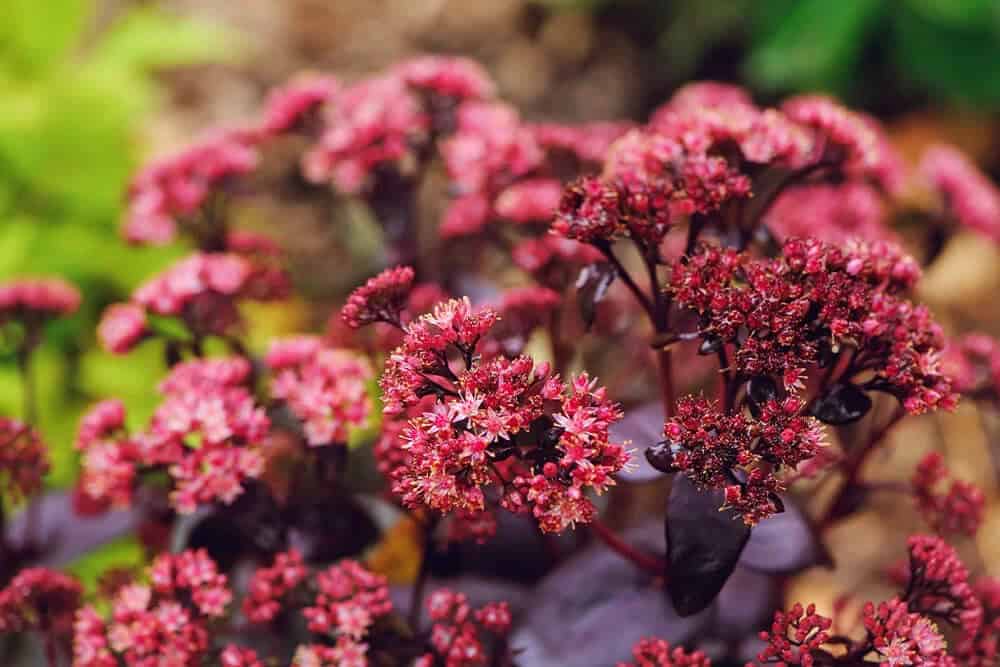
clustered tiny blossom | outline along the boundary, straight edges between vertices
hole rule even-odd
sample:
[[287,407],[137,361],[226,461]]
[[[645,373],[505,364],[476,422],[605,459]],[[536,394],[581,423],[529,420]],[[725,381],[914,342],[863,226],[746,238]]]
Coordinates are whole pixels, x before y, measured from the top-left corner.
[[940,196],[942,209],[961,225],[977,232],[996,242],[1000,242],[1000,190],[960,150],[948,145],[936,145],[927,149],[921,160],[919,170],[930,186]]
[[948,484],[950,473],[940,452],[930,452],[918,464],[911,482],[920,514],[935,531],[941,534],[957,533],[974,536],[983,520],[985,509],[985,495],[978,487],[970,483],[953,479]]
[[17,573],[0,592],[0,635],[33,631],[60,634],[70,631],[73,615],[81,601],[82,587],[76,579],[60,572],[40,567],[24,568]]
[[725,505],[741,514],[746,523],[752,525],[778,511],[781,506],[777,494],[785,489],[784,482],[774,474],[783,466],[789,471],[817,455],[823,443],[823,432],[818,420],[802,414],[804,403],[793,395],[782,400],[770,399],[762,405],[759,419],[740,413],[725,415],[712,403],[704,398],[684,397],[678,403],[676,417],[665,424],[664,431],[667,445],[671,451],[669,464],[671,469],[682,472],[700,489],[724,489]]
[[82,418],[75,444],[76,449],[82,453],[81,474],[78,484],[80,491],[90,500],[102,506],[113,507],[127,507],[131,504],[137,470],[137,463],[140,459],[139,445],[125,430],[125,408],[121,400],[111,399],[97,404]]
[[379,322],[401,325],[401,315],[405,307],[413,285],[414,275],[413,268],[406,266],[399,266],[382,272],[351,293],[341,311],[341,318],[350,328],[359,328],[366,325]]
[[474,610],[464,594],[445,589],[439,589],[428,596],[426,607],[432,623],[429,642],[433,651],[416,660],[415,667],[432,667],[439,664],[445,667],[477,667],[488,664],[491,656],[496,656],[506,650],[502,644],[510,631],[512,618],[509,606],[504,602],[488,603]]
[[967,638],[975,637],[983,626],[983,607],[969,582],[968,570],[954,549],[939,537],[922,535],[915,535],[908,538],[909,556],[909,581],[905,597],[911,611],[946,620],[961,631],[961,636]]
[[36,430],[17,420],[0,416],[0,482],[2,486],[0,493],[10,502],[17,503],[37,493],[41,488],[43,478],[50,468],[47,449]]
[[711,667],[711,660],[701,651],[689,652],[678,646],[673,647],[665,640],[654,638],[643,638],[632,648],[633,662],[625,663],[619,663],[617,667]]
[[832,620],[817,613],[814,605],[810,604],[806,608],[797,602],[789,611],[776,611],[770,630],[761,632],[759,637],[767,644],[757,657],[760,664],[797,665],[804,667],[812,667],[814,663],[813,651],[819,650],[829,639]]
[[79,308],[81,298],[78,289],[66,281],[56,278],[24,278],[0,284],[0,325],[15,321],[31,326],[39,324],[56,317],[72,314]]
[[231,644],[226,647],[219,656],[220,667],[264,667],[264,663],[259,658],[257,654],[254,650],[237,646]]
[[367,391],[374,374],[366,359],[351,351],[326,347],[317,338],[303,337],[274,341],[267,357],[267,363],[276,373],[271,390],[274,398],[284,401],[298,418],[302,420],[307,441],[312,446],[322,446],[335,443],[346,444],[351,429],[364,425],[372,410],[372,401]]
[[907,604],[897,598],[876,605],[868,601],[863,610],[863,622],[880,665],[888,667],[900,667],[904,665],[925,665],[937,667],[958,666],[956,662],[946,652],[947,645],[936,624],[924,615],[911,612]]
[[376,621],[393,610],[385,577],[369,571],[355,561],[342,560],[316,575],[315,584],[318,592],[311,605],[304,608],[302,613],[311,632],[336,638],[338,651],[363,657],[368,646],[363,641]]
[[304,75],[270,92],[266,101],[260,125],[261,132],[266,136],[278,135],[299,129],[305,120],[327,102],[333,98],[339,89],[339,83],[335,78],[326,76]]
[[[615,483],[612,477],[629,459],[622,445],[609,442],[608,426],[622,417],[620,411],[585,373],[566,386],[545,364],[536,365],[529,357],[481,359],[476,347],[497,320],[497,314],[488,308],[474,311],[468,300],[451,300],[408,326],[403,344],[389,356],[381,382],[387,415],[396,415],[429,394],[439,397],[432,409],[411,420],[400,437],[409,458],[395,473],[394,490],[408,507],[471,514],[487,511],[485,487],[496,487],[502,495],[499,503],[509,511],[533,514],[544,532],[559,532],[577,522],[591,522],[595,509],[583,493],[587,488],[599,493]],[[455,372],[451,366],[453,357],[461,358],[463,369]]]
[[265,623],[274,620],[282,610],[284,598],[306,580],[309,574],[299,551],[294,548],[276,555],[271,566],[258,568],[252,577],[247,587],[247,594],[242,603],[244,613],[252,623]]
[[845,244],[855,239],[870,241],[895,241],[895,235],[885,223],[886,207],[876,188],[863,182],[848,181],[841,184],[809,184],[786,189],[780,194],[764,217],[764,222],[779,239],[798,237],[813,237],[830,243]]

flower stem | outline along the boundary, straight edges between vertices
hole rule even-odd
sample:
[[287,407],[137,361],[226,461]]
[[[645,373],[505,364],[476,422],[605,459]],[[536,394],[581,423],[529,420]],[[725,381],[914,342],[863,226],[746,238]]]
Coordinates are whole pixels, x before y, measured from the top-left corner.
[[662,559],[635,548],[628,544],[612,530],[596,518],[589,525],[593,533],[613,551],[632,563],[648,574],[659,577],[666,577],[667,563]]
[[845,508],[849,495],[858,487],[861,470],[869,458],[890,431],[906,414],[904,409],[898,406],[891,418],[882,426],[871,431],[867,441],[858,450],[855,455],[847,460],[844,472],[845,479],[826,512],[818,524],[819,531],[824,531],[845,514]]
[[625,268],[607,243],[596,244],[596,246],[602,253],[615,269],[618,275],[626,286],[633,294],[650,317],[655,320],[655,316],[653,306],[649,298],[637,284]]
[[667,349],[661,349],[657,353],[661,394],[664,409],[665,419],[671,419],[674,415],[676,411],[676,397],[673,383],[671,350]]

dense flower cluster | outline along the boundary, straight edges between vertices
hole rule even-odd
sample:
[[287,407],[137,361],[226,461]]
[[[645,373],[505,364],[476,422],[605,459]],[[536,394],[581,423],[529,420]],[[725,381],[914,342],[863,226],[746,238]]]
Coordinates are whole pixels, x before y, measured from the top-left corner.
[[0,417],[0,486],[2,490],[0,494],[11,502],[17,503],[37,493],[41,489],[43,476],[50,470],[47,449],[36,430],[17,420]]
[[935,623],[924,615],[912,612],[906,603],[896,598],[876,605],[868,601],[863,610],[863,624],[869,635],[872,647],[881,665],[893,666],[912,665],[925,665],[937,667],[946,667],[958,664],[946,653],[946,643]]
[[366,325],[379,322],[401,325],[401,315],[407,303],[413,284],[414,272],[411,267],[402,266],[383,271],[352,292],[341,311],[342,320],[351,328],[359,328]]
[[917,535],[909,538],[909,581],[905,597],[910,611],[946,620],[952,625],[960,629],[962,638],[974,638],[981,630],[983,622],[983,607],[969,582],[968,570],[954,549],[938,537]]
[[832,620],[817,613],[814,605],[810,604],[805,608],[797,602],[788,612],[778,610],[775,614],[770,630],[761,632],[760,637],[767,645],[756,658],[761,664],[796,665],[811,667],[814,663],[813,652],[819,650],[829,639]]
[[665,640],[653,638],[647,638],[639,641],[632,649],[634,663],[619,663],[618,667],[711,667],[711,662],[703,652],[699,651],[689,652],[680,647],[673,647]]
[[175,508],[182,513],[192,512],[199,504],[216,501],[230,504],[243,490],[243,482],[260,475],[264,462],[257,448],[270,428],[270,422],[263,410],[256,406],[247,385],[251,370],[249,362],[241,358],[221,358],[186,362],[175,367],[159,387],[164,398],[145,431],[131,436],[123,431],[124,411],[120,404],[100,403],[84,420],[77,443],[83,454],[82,491],[94,501],[108,506],[129,504],[131,484],[138,470],[165,467],[174,485],[170,497]]
[[916,469],[911,482],[919,511],[927,523],[937,532],[941,534],[959,533],[974,536],[983,520],[985,508],[985,495],[976,485],[959,480],[951,479],[948,485],[950,472],[945,464],[943,456],[937,452],[931,452],[920,461]]
[[[677,302],[701,316],[700,335],[706,339],[736,346],[734,369],[746,376],[773,375],[782,378],[786,387],[798,386],[809,367],[849,346],[854,357],[839,378],[842,383],[862,373],[874,374],[861,385],[862,389],[887,391],[897,396],[909,413],[918,414],[934,408],[950,409],[958,400],[938,365],[944,342],[942,330],[924,306],[916,306],[898,294],[913,284],[920,274],[917,264],[894,246],[885,243],[855,244],[843,249],[812,239],[786,241],[781,258],[754,260],[733,251],[706,247],[674,264],[670,287]],[[744,338],[740,331],[753,332]]]
[[219,657],[220,667],[264,667],[264,663],[259,658],[257,654],[254,650],[240,647],[235,645],[228,645],[222,652]]
[[[397,414],[430,393],[439,396],[432,410],[410,421],[402,434],[403,447],[410,455],[404,467],[398,470],[394,490],[409,507],[427,507],[444,512],[480,513],[486,510],[485,487],[497,486],[503,507],[516,512],[532,512],[544,531],[557,533],[576,522],[590,522],[595,509],[583,493],[587,487],[599,493],[615,482],[611,476],[626,464],[627,454],[621,445],[609,442],[607,427],[622,416],[620,411],[584,373],[567,386],[544,364],[536,366],[529,357],[480,359],[475,348],[497,319],[492,309],[474,311],[467,300],[452,300],[415,321],[408,327],[403,345],[391,354],[381,381],[388,415]],[[461,357],[464,368],[456,373],[449,356]]]
[[426,605],[432,624],[429,642],[433,652],[423,656],[416,661],[415,667],[432,667],[437,664],[446,667],[477,667],[490,664],[490,658],[506,651],[503,643],[511,627],[511,612],[506,602],[488,603],[477,609],[472,608],[464,594],[441,588],[429,596]]
[[243,601],[243,612],[252,623],[265,623],[274,620],[282,610],[283,598],[305,581],[308,576],[308,571],[298,550],[291,549],[276,555],[271,566],[257,568],[247,587],[247,595]]
[[324,104],[335,96],[340,86],[335,78],[327,76],[302,76],[270,92],[266,101],[259,130],[266,136],[278,135],[297,130]]
[[988,667],[995,664],[1000,657],[1000,579],[984,577],[973,585],[974,592],[983,609],[983,621],[978,632],[972,635],[967,634],[960,638],[953,653],[968,667]]
[[212,196],[231,179],[252,171],[257,165],[259,157],[256,148],[257,133],[245,130],[219,130],[209,134],[201,140],[179,152],[156,160],[147,165],[134,179],[129,190],[127,218],[124,229],[126,239],[134,243],[161,245],[172,242],[176,237],[179,225],[194,227],[204,223],[201,210]]
[[1000,191],[962,152],[951,146],[939,145],[926,150],[920,164],[920,171],[930,186],[941,198],[941,206],[951,219],[995,241],[1000,241]]
[[87,606],[78,611],[75,623],[73,664],[77,667],[107,667],[123,663],[129,667],[150,667],[161,664],[189,667],[199,664],[211,646],[207,622],[223,615],[232,597],[225,576],[218,572],[215,564],[204,551],[185,551],[175,555],[168,554],[157,557],[150,568],[150,584],[130,584],[121,588],[113,600],[110,620],[104,621],[93,607]]
[[667,445],[671,452],[670,469],[684,473],[697,487],[705,489],[724,489],[725,504],[741,514],[745,522],[752,525],[778,511],[781,505],[776,494],[784,490],[784,484],[775,474],[783,466],[791,470],[818,453],[822,445],[823,433],[818,421],[802,414],[804,405],[797,397],[789,396],[783,400],[771,399],[763,403],[759,419],[740,413],[725,415],[711,402],[703,398],[685,397],[678,402],[676,417],[665,424],[664,431]]
[[316,575],[315,583],[318,591],[313,603],[302,611],[311,632],[336,638],[338,648],[342,651],[351,651],[363,655],[366,649],[363,640],[374,623],[392,610],[386,579],[367,570],[355,561],[343,560]]
[[0,634],[34,631],[61,634],[69,631],[73,615],[81,601],[82,588],[78,581],[68,575],[41,567],[22,569],[0,592]]
[[995,339],[982,333],[969,333],[957,339],[950,340],[942,357],[942,365],[952,379],[956,391],[966,395],[979,396],[995,396],[1000,388],[1000,343]]
[[285,401],[294,414],[302,420],[307,441],[312,446],[321,446],[335,443],[346,444],[351,428],[364,425],[372,410],[372,402],[367,390],[374,374],[366,359],[350,351],[326,347],[318,337],[302,336],[273,342],[266,359],[269,367],[276,372],[271,391],[274,398]]
[[895,241],[895,235],[885,223],[886,207],[878,192],[873,186],[857,181],[848,181],[841,184],[810,184],[788,189],[782,192],[765,215],[764,222],[779,239],[798,237],[812,237],[831,243],[844,244],[854,239],[862,239],[868,241]]
[[76,311],[80,303],[80,293],[74,286],[60,279],[52,278],[42,279],[22,279],[0,284],[0,326],[14,320],[29,325],[36,325],[51,318],[70,314]]

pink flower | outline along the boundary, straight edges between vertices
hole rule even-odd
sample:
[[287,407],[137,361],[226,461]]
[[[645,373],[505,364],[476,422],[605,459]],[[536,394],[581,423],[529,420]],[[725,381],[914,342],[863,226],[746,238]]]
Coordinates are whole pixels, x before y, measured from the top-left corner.
[[303,563],[301,554],[294,548],[276,555],[271,567],[263,567],[256,570],[247,587],[247,595],[243,601],[243,611],[252,623],[266,623],[272,621],[282,610],[283,598],[305,581],[308,575],[308,571]]
[[400,316],[407,303],[408,297],[413,285],[414,275],[413,268],[406,266],[401,266],[383,271],[352,292],[341,312],[341,318],[350,328],[356,328],[377,322],[383,322],[400,325],[401,321]]
[[924,457],[918,465],[911,482],[913,487],[918,509],[923,517],[934,530],[942,534],[959,533],[974,536],[983,520],[985,508],[985,497],[982,491],[974,485],[958,480],[951,480],[950,486],[946,482],[950,474],[941,454],[937,452],[931,452]]
[[442,97],[457,100],[490,98],[495,94],[495,87],[486,70],[475,61],[464,58],[429,55],[411,59],[396,66],[395,71],[407,84],[417,89],[428,91]]
[[147,334],[145,310],[140,306],[135,304],[113,304],[103,313],[98,329],[98,336],[104,349],[114,354],[123,354],[131,350]]
[[0,417],[0,485],[3,489],[4,501],[19,502],[35,494],[41,489],[43,477],[48,473],[49,467],[48,452],[38,433],[32,428],[16,420]]
[[74,286],[60,279],[52,278],[31,279],[27,278],[0,284],[0,325],[9,321],[20,321],[32,327],[51,318],[71,314],[78,309],[80,302],[80,293]]
[[392,611],[386,579],[367,570],[355,561],[343,560],[316,575],[317,595],[312,605],[302,610],[310,631],[319,634],[328,634],[332,636],[346,636],[356,642],[364,638],[374,621]]
[[639,641],[632,649],[634,663],[619,663],[617,667],[711,667],[711,661],[701,651],[689,652],[680,647],[672,647],[665,640],[653,638],[646,638]]
[[82,588],[75,579],[64,574],[44,568],[25,568],[17,573],[0,592],[0,634],[40,631],[55,633],[66,633],[71,627],[73,615],[80,604]]
[[1000,242],[1000,191],[960,150],[948,145],[937,145],[928,149],[922,157],[919,167],[920,172],[941,198],[942,208],[960,224],[982,234],[995,241]]
[[563,186],[558,180],[537,178],[525,180],[510,186],[500,192],[494,205],[495,212],[500,217],[517,223],[548,222],[552,217],[561,202]]
[[765,223],[781,239],[796,237],[813,237],[826,242],[842,244],[855,238],[864,241],[895,241],[896,234],[885,225],[885,207],[878,193],[872,186],[854,181],[849,181],[839,185],[825,184],[811,184],[784,190],[771,207],[764,219]]
[[497,653],[491,657],[500,658],[506,652],[505,639],[510,631],[511,615],[507,602],[490,602],[474,611],[463,594],[440,588],[429,595],[426,602],[426,607],[433,625],[431,629],[430,644],[433,651],[422,658],[429,664],[434,664],[435,657],[448,667],[476,667],[490,663],[492,645]]
[[264,663],[258,658],[257,654],[254,650],[245,648],[230,644],[222,652],[219,658],[221,667],[264,667]]
[[770,631],[761,632],[759,637],[768,644],[757,658],[760,663],[776,663],[786,665],[800,665],[804,667],[810,667],[814,664],[811,652],[819,649],[830,637],[831,619],[816,613],[815,606],[811,604],[805,608],[797,602],[788,612],[778,611],[775,615]]
[[573,155],[579,162],[600,165],[603,161],[610,146],[619,138],[635,127],[634,123],[624,122],[594,122],[574,126],[549,123],[530,125],[528,127],[537,143],[548,152],[564,152]]
[[334,97],[339,88],[339,82],[332,77],[310,76],[302,76],[281,87],[269,92],[259,130],[266,135],[277,135],[296,130],[315,111]]

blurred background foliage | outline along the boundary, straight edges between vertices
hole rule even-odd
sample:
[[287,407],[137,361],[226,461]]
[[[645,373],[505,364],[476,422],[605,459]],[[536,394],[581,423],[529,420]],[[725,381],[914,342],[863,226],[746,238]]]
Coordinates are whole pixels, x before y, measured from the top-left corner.
[[[163,351],[149,344],[125,358],[111,358],[93,344],[99,311],[184,251],[129,248],[118,237],[123,192],[133,170],[145,157],[174,149],[213,124],[242,121],[254,113],[267,89],[303,69],[327,70],[350,80],[418,52],[435,51],[464,54],[483,62],[497,80],[501,93],[530,117],[569,121],[645,116],[680,84],[698,77],[742,82],[765,102],[796,92],[822,89],[889,120],[896,135],[953,140],[998,170],[996,112],[1000,107],[1000,4],[995,0],[494,0],[50,0],[4,0],[0,40],[0,276],[58,274],[78,284],[86,299],[77,316],[54,324],[34,361],[41,427],[55,456],[50,486],[65,487],[76,473],[72,442],[80,411],[96,398],[122,396],[136,424],[147,418],[155,402],[152,379],[161,376]],[[289,204],[257,201],[247,216],[279,238],[291,258],[293,275],[316,280],[339,274],[347,284],[370,269],[354,257],[338,272],[329,271],[335,238],[328,220],[299,220]],[[251,314],[254,348],[261,347],[265,333],[326,317],[299,303]],[[12,357],[0,348],[0,412],[20,415],[22,389]],[[317,303],[329,305],[335,296],[325,284],[303,288]],[[988,294],[1000,281],[994,261],[989,280],[977,279],[975,289]]]

